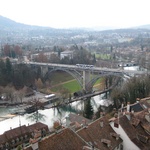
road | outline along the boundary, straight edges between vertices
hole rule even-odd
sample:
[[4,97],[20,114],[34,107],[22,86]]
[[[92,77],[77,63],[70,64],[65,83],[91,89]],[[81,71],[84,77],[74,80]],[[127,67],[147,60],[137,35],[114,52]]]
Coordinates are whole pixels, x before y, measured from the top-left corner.
[[[124,74],[135,74],[139,75],[144,74],[148,74],[150,73],[149,71],[145,71],[129,70],[124,70],[120,68],[113,68],[97,67],[86,67],[86,65],[81,66],[73,65],[57,64],[51,63],[47,63],[31,62],[26,62],[26,64],[35,65],[45,66],[52,67],[57,67],[63,69],[73,69],[82,71],[85,70],[91,70],[93,72],[109,73]],[[88,64],[87,66],[89,66]]]

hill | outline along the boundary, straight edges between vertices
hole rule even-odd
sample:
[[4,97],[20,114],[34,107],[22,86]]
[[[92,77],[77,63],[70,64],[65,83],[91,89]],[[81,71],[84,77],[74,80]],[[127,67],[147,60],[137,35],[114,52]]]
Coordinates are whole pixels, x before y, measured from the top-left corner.
[[146,24],[148,25],[142,25],[134,28],[146,29],[150,29],[150,24]]
[[4,28],[2,29],[7,28],[15,28],[22,27],[26,27],[28,26],[20,23],[18,23],[12,20],[2,16],[0,16],[0,29]]
[[77,30],[71,29],[59,29],[48,27],[38,26],[28,25],[16,22],[8,18],[1,16],[0,17],[0,38],[11,36],[12,38],[12,36],[16,36],[16,35],[20,37],[20,36],[24,37],[27,36],[25,37],[47,36],[54,36],[65,35],[69,35],[81,33],[85,30],[81,29],[75,29]]
[[136,33],[146,32],[150,29],[150,25],[145,25],[137,27],[124,29],[115,29],[110,27],[106,28],[97,27],[95,28],[79,28],[61,29],[54,29],[56,28],[38,26],[28,25],[16,22],[8,18],[1,16],[0,17],[0,39],[17,38],[22,38],[41,37],[54,37],[58,38],[58,36],[68,37],[68,39],[73,36],[80,35],[85,34],[83,33],[94,34],[94,36],[96,32],[98,33],[100,32],[104,34],[111,33],[109,34],[115,33],[119,33],[117,34],[124,33]]

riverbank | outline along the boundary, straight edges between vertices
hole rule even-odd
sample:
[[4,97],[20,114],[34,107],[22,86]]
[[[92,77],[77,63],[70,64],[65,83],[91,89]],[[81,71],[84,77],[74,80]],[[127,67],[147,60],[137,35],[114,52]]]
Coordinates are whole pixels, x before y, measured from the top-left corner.
[[3,121],[7,119],[11,119],[17,115],[8,114],[4,116],[0,116],[0,121]]

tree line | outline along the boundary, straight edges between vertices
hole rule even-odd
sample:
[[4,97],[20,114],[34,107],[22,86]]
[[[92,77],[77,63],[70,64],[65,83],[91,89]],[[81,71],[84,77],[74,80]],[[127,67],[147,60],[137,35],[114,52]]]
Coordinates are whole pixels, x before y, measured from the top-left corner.
[[114,107],[118,109],[118,107],[119,109],[122,103],[125,105],[129,102],[131,103],[131,104],[136,102],[139,99],[144,98],[150,96],[150,75],[146,74],[147,75],[143,75],[138,77],[133,77],[126,81],[122,86],[118,86],[112,90],[111,95],[111,97],[114,102]]
[[35,72],[25,65],[21,64],[15,64],[13,66],[9,59],[8,57],[6,60],[1,59],[0,62],[0,86],[4,86],[11,85],[15,87],[17,89],[21,88],[26,85],[28,86],[32,84],[33,82],[34,84],[34,81],[37,75],[36,76]]
[[22,56],[23,52],[21,47],[17,45],[10,45],[6,44],[6,46],[5,44],[2,50],[2,56],[5,56],[13,58],[17,58]]
[[2,97],[4,93],[6,99],[9,100],[11,100],[11,102],[17,101],[22,102],[23,97],[24,97],[30,94],[28,93],[33,93],[32,89],[38,86],[35,84],[39,84],[40,78],[40,74],[39,74],[33,69],[23,64],[12,64],[9,59],[8,57],[6,60],[2,59],[0,59],[0,100]]
[[79,64],[77,63],[82,64],[94,64],[96,63],[96,59],[95,54],[91,54],[88,50],[84,49],[81,45],[81,47],[76,46],[74,47],[73,48],[73,55],[72,57],[66,56],[63,58],[61,60],[60,56],[62,51],[63,53],[63,49],[58,47],[56,48],[55,46],[54,51],[56,53],[51,54],[49,59],[48,57],[47,59],[47,55],[46,57],[43,52],[39,53],[39,54],[35,59],[35,61],[40,62],[58,63],[63,64]]

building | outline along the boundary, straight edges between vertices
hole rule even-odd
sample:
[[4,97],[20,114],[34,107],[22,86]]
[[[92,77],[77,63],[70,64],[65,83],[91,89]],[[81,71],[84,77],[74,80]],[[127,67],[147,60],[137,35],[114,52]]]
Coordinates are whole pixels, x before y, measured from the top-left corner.
[[79,136],[95,148],[102,150],[121,150],[122,148],[122,138],[121,140],[120,135],[115,132],[111,127],[109,123],[108,118],[104,117],[102,117],[94,121],[80,129],[76,132]]
[[132,150],[149,150],[150,146],[150,110],[148,109],[144,109],[144,110],[137,112],[131,111],[133,112],[128,111],[119,113],[117,117],[113,118],[110,119],[110,124],[113,129],[116,133],[120,135],[120,136],[123,140],[123,149]]
[[[87,120],[83,117],[79,115],[70,114],[68,117],[69,121],[69,127],[56,129],[49,135],[41,139],[36,141],[37,138],[32,142],[30,146],[25,149],[28,150],[37,150],[35,149],[44,150],[93,150],[121,150],[122,148],[122,140],[120,137],[120,135],[116,134],[109,124],[108,118],[104,117],[100,118],[94,121],[93,122],[87,119]],[[79,128],[72,128],[72,123],[78,124]]]
[[7,131],[6,131],[1,135],[0,136],[0,150],[12,149],[18,147],[20,145],[24,146],[22,147],[27,147],[25,146],[29,145],[30,138],[33,138],[37,130],[41,133],[41,138],[45,136],[49,133],[48,126],[42,123],[39,122],[28,126],[25,125],[17,127],[18,128],[11,129]]
[[68,57],[70,59],[74,58],[73,57],[73,53],[75,52],[67,50],[62,52],[61,51],[60,58],[61,59],[62,59],[66,57]]
[[58,131],[47,137],[46,137],[39,142],[39,150],[84,150],[82,149],[86,146],[89,147],[88,143],[87,143],[72,130],[68,128],[64,128],[64,129]]
[[76,130],[87,124],[91,123],[92,121],[80,115],[74,114],[69,114],[66,118],[66,126],[72,129],[72,130]]

